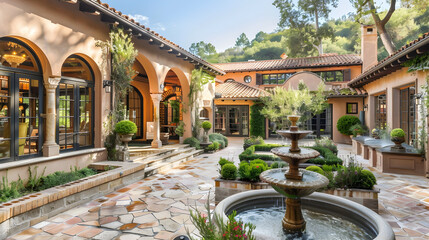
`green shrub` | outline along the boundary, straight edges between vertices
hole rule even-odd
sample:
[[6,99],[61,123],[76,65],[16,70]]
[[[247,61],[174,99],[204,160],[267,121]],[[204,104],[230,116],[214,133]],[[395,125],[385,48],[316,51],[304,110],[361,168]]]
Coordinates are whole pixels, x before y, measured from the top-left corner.
[[220,146],[221,150],[222,149],[228,146],[228,141],[227,137],[226,137],[221,134],[217,133],[213,133],[209,135],[209,141],[211,142],[215,142],[215,141],[219,142]]
[[175,130],[175,132],[178,136],[183,137],[185,130],[185,123],[182,121],[180,121]]
[[259,175],[264,171],[268,170],[269,168],[266,162],[260,159],[255,159],[249,163],[245,161],[241,162],[239,166],[238,173],[240,180],[246,181],[250,181],[255,182],[260,180]]
[[367,133],[367,127],[359,123],[360,124],[355,124],[350,127],[350,131],[351,131],[353,136],[356,137],[358,135],[362,135],[366,133]]
[[251,163],[250,168],[251,166],[250,173],[249,177],[250,181],[255,182],[260,181],[260,179],[259,177],[262,172],[266,170],[266,169],[263,164],[252,164]]
[[42,177],[42,182],[40,186],[39,185],[38,190],[42,190],[50,188],[56,186],[64,184],[89,176],[97,174],[98,173],[94,170],[87,168],[82,168],[84,169],[76,170],[78,169],[72,170],[71,168],[71,172],[68,172],[58,171],[52,174],[50,174],[44,177]]
[[342,188],[346,189],[350,188],[367,189],[373,189],[373,187],[376,183],[376,179],[372,172],[365,170],[360,166],[351,161],[347,166],[338,169],[335,178],[334,177],[336,188]]
[[405,132],[400,128],[395,128],[397,129],[393,129],[390,134],[391,138],[401,138],[405,137]]
[[221,167],[226,164],[228,163],[232,163],[233,165],[233,162],[228,160],[225,158],[223,158],[221,157],[218,163]]
[[275,161],[275,162],[271,164],[270,168],[283,168],[287,166],[288,164],[284,162],[280,161]]
[[24,185],[22,180],[20,179],[17,181],[11,182],[9,185],[8,178],[4,176],[2,178],[2,183],[0,186],[0,202],[6,202],[12,199],[18,198],[18,197],[22,196],[25,189],[24,190]]
[[341,117],[340,117],[337,122],[337,128],[339,132],[345,135],[352,135],[352,133],[350,130],[351,127],[356,124],[361,124],[361,123],[358,117],[355,116],[345,115]]
[[327,148],[332,151],[336,156],[338,152],[338,150],[337,145],[328,137],[322,137],[321,139],[317,139],[316,138],[314,147],[322,147]]
[[251,136],[264,137],[265,135],[265,119],[264,115],[262,115],[260,111],[263,109],[264,105],[262,104],[255,104],[250,107],[250,134]]
[[252,137],[246,138],[244,140],[243,149],[245,150],[249,147],[253,145],[258,145],[263,144],[265,143],[262,137],[258,136],[260,137],[250,136]]
[[307,163],[311,163],[321,165],[342,165],[343,162],[342,159],[338,158],[332,151],[327,148],[321,147],[308,147],[317,151],[318,151],[323,158],[320,158],[320,157],[308,160]]
[[324,171],[322,170],[323,169],[317,166],[309,166],[305,169],[307,170],[318,173],[322,175],[324,175]]
[[184,144],[188,144],[192,147],[194,147],[198,149],[200,148],[200,142],[197,138],[193,137],[188,137],[190,138],[186,138],[184,141]]
[[218,142],[213,142],[212,144],[208,145],[206,149],[204,150],[209,151],[215,151],[219,149],[220,145]]
[[137,131],[137,127],[135,123],[131,121],[127,120],[123,120],[119,122],[115,125],[115,132],[119,134],[135,134]]
[[202,126],[202,128],[206,130],[211,129],[212,125],[211,122],[207,121],[204,121],[201,126]]
[[255,154],[255,151],[264,151],[268,152],[272,149],[283,145],[275,144],[261,144],[259,145],[253,145],[248,148],[239,155],[240,162],[241,161],[250,161],[256,159],[261,159],[267,161],[279,161],[282,160],[278,157],[274,155],[268,154]]
[[328,165],[324,164],[323,166],[322,164],[322,170],[326,172],[332,172],[334,169],[333,165]]
[[235,180],[237,177],[237,168],[234,164],[228,163],[226,163],[226,164],[222,166],[221,171],[221,175],[222,179],[231,180]]

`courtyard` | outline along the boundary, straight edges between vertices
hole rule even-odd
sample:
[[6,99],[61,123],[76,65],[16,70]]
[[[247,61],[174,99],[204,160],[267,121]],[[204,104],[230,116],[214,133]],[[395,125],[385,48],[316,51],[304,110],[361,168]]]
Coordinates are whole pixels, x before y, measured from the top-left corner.
[[[197,233],[194,225],[190,222],[189,211],[195,208],[203,210],[209,196],[211,209],[215,207],[214,200],[214,179],[219,178],[218,163],[220,155],[238,161],[238,156],[242,151],[243,138],[229,138],[230,146],[213,154],[203,154],[178,166],[126,186],[118,190],[52,217],[8,238],[12,240],[17,239],[164,239],[172,239],[180,235],[187,235],[186,228],[192,233]],[[427,239],[429,235],[429,198],[428,179],[416,176],[380,173],[369,167],[377,178],[376,188],[380,188],[379,201],[379,214],[389,222],[393,229],[397,240],[408,239],[414,240]],[[354,156],[349,145],[339,145],[339,155],[343,157]],[[369,162],[356,155],[357,160],[365,166]],[[270,139],[266,143],[277,143],[282,140]],[[309,140],[306,145],[312,144]]]

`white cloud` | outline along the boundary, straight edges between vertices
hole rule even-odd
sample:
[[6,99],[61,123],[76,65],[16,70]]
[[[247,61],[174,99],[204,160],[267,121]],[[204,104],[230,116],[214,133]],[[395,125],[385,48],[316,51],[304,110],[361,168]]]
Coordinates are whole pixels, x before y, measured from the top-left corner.
[[132,18],[136,21],[140,23],[140,24],[147,25],[149,24],[149,17],[143,15],[137,14],[133,15],[127,15]]
[[160,23],[150,24],[149,17],[142,15],[138,14],[132,15],[134,14],[128,14],[129,17],[133,18],[133,19],[141,24],[146,25],[144,26],[149,27],[155,31],[165,31],[166,29],[164,25]]

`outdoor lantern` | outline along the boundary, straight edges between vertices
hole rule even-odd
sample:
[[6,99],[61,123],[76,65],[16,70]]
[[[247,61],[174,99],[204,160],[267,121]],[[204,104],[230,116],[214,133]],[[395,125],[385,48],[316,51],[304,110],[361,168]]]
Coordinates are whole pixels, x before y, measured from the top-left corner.
[[111,88],[113,84],[113,81],[111,80],[103,80],[103,88],[104,88],[106,93],[111,93]]
[[368,104],[366,104],[363,106],[363,110],[366,111],[368,110]]
[[420,101],[422,97],[422,93],[418,93],[414,95],[415,104],[418,105],[422,104],[421,103],[421,101]]

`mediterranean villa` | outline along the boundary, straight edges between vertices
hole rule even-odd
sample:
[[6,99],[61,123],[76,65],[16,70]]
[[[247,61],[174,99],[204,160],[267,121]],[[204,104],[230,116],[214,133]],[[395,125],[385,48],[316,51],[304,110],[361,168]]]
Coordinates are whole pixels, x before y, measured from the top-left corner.
[[[232,63],[211,64],[187,51],[106,4],[94,0],[62,1],[43,0],[37,1],[21,0],[0,2],[4,24],[1,29],[0,50],[2,56],[0,69],[1,91],[0,131],[2,138],[0,148],[0,175],[5,175],[7,168],[10,176],[24,175],[28,165],[36,164],[47,167],[47,172],[66,170],[70,165],[85,166],[90,162],[106,160],[106,153],[103,147],[105,136],[104,123],[112,104],[110,66],[103,59],[102,49],[95,46],[97,41],[107,39],[111,26],[116,25],[130,32],[138,53],[133,67],[136,71],[126,103],[131,119],[138,127],[136,138],[150,142],[153,147],[161,147],[160,135],[165,132],[173,136],[171,129],[172,109],[162,102],[176,99],[184,109],[188,98],[191,70],[201,68],[216,77],[216,83],[207,85],[200,99],[201,117],[214,123],[214,131],[229,136],[249,136],[250,107],[262,96],[267,96],[268,90],[274,87],[295,88],[301,80],[313,91],[320,82],[325,82],[328,94],[329,108],[308,122],[308,128],[314,131],[313,137],[328,136],[338,143],[350,142],[349,137],[341,134],[335,128],[338,118],[345,114],[359,116],[369,128],[400,127],[406,132],[407,143],[412,144],[419,128],[418,96],[427,78],[427,72],[419,71],[410,74],[401,63],[429,51],[429,34],[425,34],[382,61],[377,62],[377,32],[373,26],[362,26],[362,56],[329,54],[304,58],[288,58],[283,55],[281,59]],[[276,133],[271,130],[272,124],[267,120],[264,126],[267,138]],[[191,122],[191,111],[182,111],[180,120]],[[191,135],[191,124],[186,124],[185,138]],[[425,162],[423,175],[429,171],[429,165]]]

